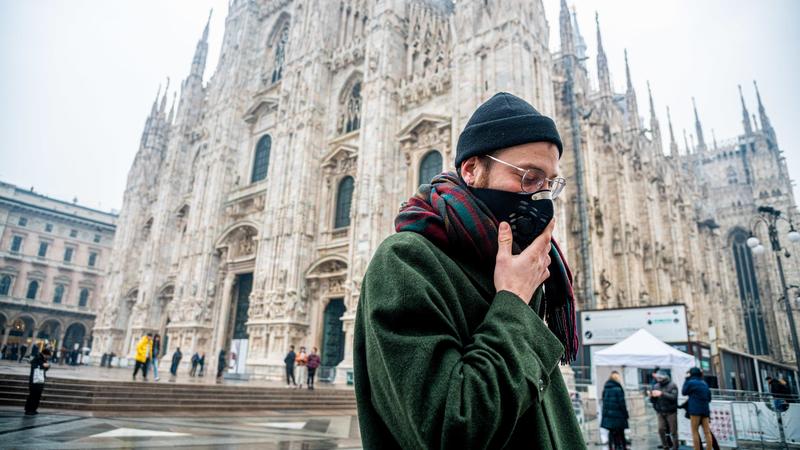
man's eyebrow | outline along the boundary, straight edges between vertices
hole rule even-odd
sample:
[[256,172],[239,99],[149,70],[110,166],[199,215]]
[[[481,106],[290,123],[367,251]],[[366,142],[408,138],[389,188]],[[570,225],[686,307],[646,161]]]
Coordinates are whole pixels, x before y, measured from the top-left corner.
[[525,169],[536,169],[541,171],[545,173],[545,175],[549,178],[554,178],[560,175],[558,174],[552,175],[548,175],[546,171],[540,167],[532,163],[524,163],[518,166],[519,167]]

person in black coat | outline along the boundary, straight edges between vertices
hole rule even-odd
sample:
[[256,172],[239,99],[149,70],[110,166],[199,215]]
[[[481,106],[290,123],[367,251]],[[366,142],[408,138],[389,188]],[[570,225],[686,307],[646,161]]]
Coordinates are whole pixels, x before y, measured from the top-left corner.
[[625,435],[624,431],[628,426],[628,420],[629,416],[625,400],[625,393],[621,383],[621,377],[619,371],[613,371],[604,386],[602,397],[602,414],[601,427],[609,430],[609,440],[608,442],[610,450],[626,449]]
[[182,354],[179,347],[177,347],[176,351],[173,353],[171,366],[170,371],[172,378],[170,381],[174,381],[174,379],[177,375],[177,369],[179,365],[182,358]]
[[40,380],[34,380],[34,372],[39,369],[45,372],[49,369],[49,364],[48,360],[51,355],[50,349],[46,348],[38,353],[35,357],[31,358],[31,369],[29,377],[29,394],[26,400],[25,409],[25,415],[36,415],[44,387],[44,377]]
[[227,367],[227,360],[226,353],[225,349],[221,349],[218,356],[217,377],[217,382],[221,382],[223,374]]
[[296,355],[294,351],[294,345],[290,345],[290,350],[287,354],[284,361],[286,367],[286,371],[287,387],[292,385],[297,386],[294,375],[294,368]]

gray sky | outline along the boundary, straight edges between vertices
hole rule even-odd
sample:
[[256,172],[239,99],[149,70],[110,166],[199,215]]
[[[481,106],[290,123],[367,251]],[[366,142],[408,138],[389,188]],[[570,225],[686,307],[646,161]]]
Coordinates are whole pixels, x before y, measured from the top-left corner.
[[[86,0],[0,0],[0,135],[4,136],[0,153],[0,179],[61,199],[77,198],[84,205],[105,210],[121,207],[127,174],[138,145],[143,125],[159,85],[171,78],[170,99],[189,69],[192,56],[210,8],[214,8],[210,33],[210,50],[206,80],[215,68],[228,0],[148,0],[124,1]],[[625,87],[623,49],[627,48],[641,113],[647,118],[646,80],[650,80],[663,130],[667,130],[665,107],[669,104],[677,134],[695,131],[690,98],[695,96],[709,146],[713,127],[719,141],[734,137],[741,131],[741,113],[736,84],[742,84],[750,113],[757,112],[752,82],[755,78],[793,177],[800,175],[800,127],[790,125],[800,114],[800,86],[796,81],[800,52],[800,2],[791,0],[740,1],[728,0],[674,0],[661,2],[636,0],[574,0],[581,31],[588,45],[589,64],[593,79],[596,73],[594,11],[598,10],[613,83],[619,92]],[[558,0],[544,0],[551,29],[551,48],[558,49]]]

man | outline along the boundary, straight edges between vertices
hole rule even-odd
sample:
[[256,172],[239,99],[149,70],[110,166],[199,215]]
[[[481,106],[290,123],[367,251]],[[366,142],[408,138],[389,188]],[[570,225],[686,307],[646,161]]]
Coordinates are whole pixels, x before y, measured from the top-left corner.
[[317,352],[318,352],[317,347],[313,347],[311,352],[308,356],[307,369],[308,367],[308,375],[307,384],[309,390],[314,390],[314,382],[316,369],[321,365],[321,359]]
[[141,369],[144,381],[147,381],[147,365],[151,351],[152,339],[152,334],[148,333],[141,338],[136,347],[135,362],[135,366],[133,374],[133,380],[136,380],[136,376],[140,369]]
[[298,386],[295,380],[294,369],[296,355],[294,351],[294,345],[290,345],[290,350],[287,354],[284,360],[286,371],[287,387]]
[[[220,350],[218,357],[217,373],[216,380],[217,383],[221,383],[223,375],[227,368],[227,356],[226,351],[224,348]],[[206,357],[203,353],[203,359]],[[201,371],[202,373],[202,368]]]
[[26,400],[25,407],[25,415],[36,415],[41,398],[45,383],[45,373],[49,369],[50,365],[48,361],[51,355],[51,351],[48,347],[31,357],[31,369],[29,377],[29,394]]
[[171,365],[170,370],[171,376],[170,381],[174,382],[177,375],[177,371],[181,360],[183,355],[179,347],[177,347],[175,352],[173,353]]
[[578,348],[570,272],[558,247],[551,238],[554,227],[552,199],[563,189],[564,179],[558,177],[562,143],[554,123],[523,100],[507,93],[498,93],[475,111],[458,140],[455,163],[457,171],[438,175],[403,205],[395,223],[397,232],[379,246],[365,274],[356,315],[354,335],[354,378],[363,448],[498,448],[585,449],[584,443],[558,363],[572,361]]
[[194,377],[196,374],[199,361],[200,358],[199,353],[195,352],[191,359],[191,364],[190,377]]
[[667,449],[671,448],[677,450],[679,445],[678,438],[677,420],[678,398],[678,389],[676,384],[671,379],[666,370],[660,370],[653,375],[655,382],[649,394],[651,402],[658,416],[658,430],[660,439],[662,444],[661,448]]
[[689,415],[693,439],[693,446],[694,450],[702,450],[700,435],[698,431],[699,426],[703,428],[707,450],[713,450],[713,439],[709,424],[711,393],[709,387],[703,378],[703,373],[701,369],[694,367],[689,370],[689,377],[684,383],[682,389],[682,394],[688,397],[687,411]]
[[307,381],[307,374],[308,376],[307,367],[308,357],[304,346],[301,346],[299,352],[296,356],[295,361],[296,366],[295,367],[295,379],[299,381],[298,388],[302,389],[303,384]]

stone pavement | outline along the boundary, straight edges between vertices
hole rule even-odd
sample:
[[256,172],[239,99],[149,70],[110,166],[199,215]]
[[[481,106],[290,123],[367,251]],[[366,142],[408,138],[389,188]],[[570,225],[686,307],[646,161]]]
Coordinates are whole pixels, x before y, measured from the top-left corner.
[[306,414],[292,413],[227,414],[220,416],[160,416],[157,411],[151,416],[121,417],[100,417],[90,414],[66,413],[41,409],[37,416],[24,416],[20,410],[0,408],[0,449],[22,448],[29,449],[95,449],[181,447],[200,449],[291,449],[361,449],[360,437],[354,411]]

